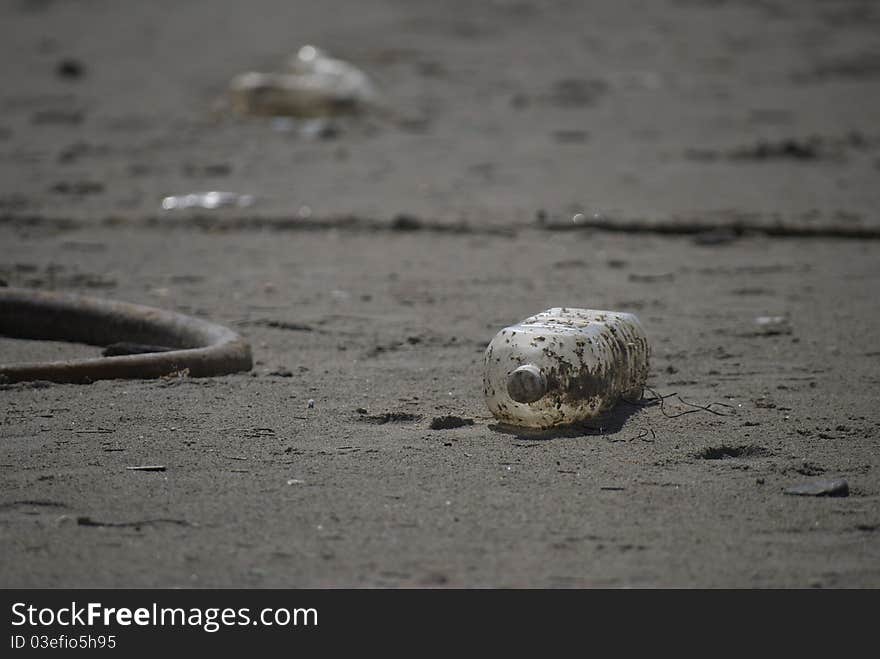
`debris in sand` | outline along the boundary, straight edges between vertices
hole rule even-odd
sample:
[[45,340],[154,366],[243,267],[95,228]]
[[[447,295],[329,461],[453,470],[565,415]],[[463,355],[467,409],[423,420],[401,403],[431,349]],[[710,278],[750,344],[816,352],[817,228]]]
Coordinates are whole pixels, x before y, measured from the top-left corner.
[[57,501],[40,499],[27,499],[1,503],[0,504],[0,511],[10,510],[19,506],[55,508],[66,508],[70,507],[66,503]]
[[762,336],[787,335],[791,335],[793,330],[789,320],[786,316],[759,316],[754,319],[754,324],[756,328],[755,334]]
[[761,140],[754,145],[735,149],[728,153],[728,158],[735,160],[769,160],[776,159],[813,160],[819,158],[822,154],[822,140],[815,137],[805,139],[788,138],[776,142]]
[[725,150],[696,148],[685,151],[685,158],[706,162],[711,162],[723,159],[734,161],[764,162],[789,160],[796,161],[810,161],[843,157],[850,151],[859,151],[875,146],[877,142],[876,138],[870,138],[857,131],[853,131],[841,136],[829,136],[789,137],[775,140],[761,139],[754,143]]
[[225,207],[247,208],[253,206],[256,200],[254,195],[223,191],[207,191],[167,196],[162,199],[161,208],[166,211],[196,208],[210,210]]
[[880,228],[863,224],[843,224],[837,221],[826,220],[810,225],[805,224],[803,217],[793,214],[788,219],[776,214],[726,212],[717,213],[715,217],[675,215],[664,218],[640,218],[595,214],[591,217],[584,217],[580,222],[564,221],[549,217],[545,211],[539,211],[536,224],[544,231],[594,230],[627,233],[649,233],[661,235],[692,235],[726,229],[738,235],[750,234],[771,236],[817,238],[874,239],[880,238]]
[[138,530],[143,526],[165,524],[185,526],[193,526],[193,524],[185,520],[180,519],[164,518],[150,519],[128,522],[103,522],[95,520],[87,516],[78,516],[77,521],[78,526],[94,527],[117,528],[134,528]]
[[132,471],[165,472],[167,468],[163,465],[143,465],[141,466],[134,466],[126,467],[127,470]]
[[315,400],[313,399],[309,399],[307,402],[307,408],[309,409],[313,409],[315,406]]
[[849,496],[849,487],[848,482],[844,479],[834,479],[832,480],[821,480],[811,481],[795,485],[784,490],[784,494],[797,496],[832,497],[845,497]]
[[648,374],[649,344],[639,321],[632,313],[561,307],[550,309],[501,330],[491,341],[484,355],[483,390],[487,406],[494,416],[504,423],[516,426],[540,429],[577,424],[610,411],[619,401],[641,397]]
[[[245,428],[236,428],[224,428],[225,431],[238,432],[242,432],[246,438],[253,438],[276,437],[277,435],[276,431],[272,428],[265,427]],[[306,417],[294,416],[289,418],[302,419],[306,419]]]
[[263,326],[275,329],[290,331],[315,332],[315,328],[310,325],[301,323],[269,319],[258,319],[260,320],[249,321],[242,324],[249,324],[259,326]]
[[[628,442],[637,439],[646,443],[654,443],[656,440],[656,434],[653,428],[646,428],[641,431],[637,436],[631,437],[627,440]],[[650,438],[647,437],[650,433]]]
[[102,343],[126,342],[126,333],[133,333],[136,340],[153,345],[187,346],[166,352],[75,360],[0,365],[0,380],[23,382],[36,379],[49,379],[62,383],[88,383],[104,379],[137,378],[150,379],[163,374],[164,386],[185,381],[185,376],[206,377],[250,370],[253,364],[250,347],[241,337],[224,327],[199,319],[155,308],[96,298],[27,289],[0,288],[0,334],[16,338],[63,341],[67,340],[80,341],[85,337],[103,337]]
[[167,374],[159,377],[163,383],[163,386],[168,386],[180,384],[183,381],[190,377],[190,368],[184,368],[177,370],[173,370]]
[[[729,404],[718,402],[711,402],[706,405],[701,405],[687,401],[680,396],[675,392],[668,394],[662,395],[649,386],[645,386],[645,389],[652,394],[653,398],[643,398],[639,400],[622,399],[624,403],[640,407],[644,407],[658,405],[661,413],[665,417],[670,419],[702,411],[710,413],[717,416],[733,416],[736,412],[735,408]],[[692,408],[688,410],[672,413],[666,410],[665,405],[665,400],[675,396],[679,402]],[[730,410],[729,412],[723,412],[713,409],[712,406],[718,406],[726,408]]]
[[236,76],[229,84],[229,96],[234,111],[244,116],[264,116],[310,118],[357,113],[376,102],[378,94],[373,84],[364,72],[348,62],[332,57],[325,52],[311,45],[305,45],[289,60],[285,71],[268,73],[249,72]]
[[469,418],[464,418],[452,415],[446,415],[448,416],[436,417],[431,421],[429,428],[433,430],[444,430],[457,428],[474,425],[474,420]]

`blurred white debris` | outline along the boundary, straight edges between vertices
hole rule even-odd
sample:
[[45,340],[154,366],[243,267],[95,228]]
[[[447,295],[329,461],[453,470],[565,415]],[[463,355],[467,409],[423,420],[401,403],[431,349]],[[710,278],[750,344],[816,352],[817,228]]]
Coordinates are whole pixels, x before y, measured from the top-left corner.
[[314,46],[305,45],[290,59],[284,71],[268,73],[249,72],[238,75],[230,82],[229,91],[233,109],[241,115],[284,117],[320,117],[359,112],[378,100],[378,94],[374,86],[365,73],[346,61],[334,58]]
[[784,316],[759,316],[753,320],[759,334],[766,335],[787,335],[792,333],[792,328],[788,318]]
[[296,119],[289,117],[277,116],[272,118],[271,126],[276,132],[287,133],[294,133],[299,136],[306,139],[331,139],[337,136],[340,132],[338,126],[331,121],[325,118]]
[[846,479],[835,479],[831,480],[821,480],[803,483],[795,485],[784,490],[784,494],[799,496],[808,496],[847,497],[850,493],[850,489]]
[[211,210],[223,207],[233,207],[244,208],[252,206],[255,202],[254,195],[219,191],[208,191],[177,195],[168,196],[162,199],[161,206],[164,211],[173,210],[195,208],[207,209]]

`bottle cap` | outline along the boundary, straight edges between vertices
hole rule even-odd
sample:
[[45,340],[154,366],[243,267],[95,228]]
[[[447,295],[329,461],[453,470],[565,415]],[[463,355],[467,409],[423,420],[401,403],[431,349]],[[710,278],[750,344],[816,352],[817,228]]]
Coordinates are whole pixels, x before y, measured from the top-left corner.
[[546,378],[540,369],[533,365],[529,364],[517,368],[508,376],[507,387],[510,398],[519,403],[532,403],[543,397],[547,391],[547,383]]

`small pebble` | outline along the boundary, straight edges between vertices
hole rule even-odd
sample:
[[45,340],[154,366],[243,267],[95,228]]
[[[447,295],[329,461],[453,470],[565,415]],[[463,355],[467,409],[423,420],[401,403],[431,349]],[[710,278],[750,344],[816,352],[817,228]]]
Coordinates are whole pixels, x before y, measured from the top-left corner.
[[315,406],[315,400],[313,399],[309,399],[307,403],[307,407],[310,409],[314,408]]

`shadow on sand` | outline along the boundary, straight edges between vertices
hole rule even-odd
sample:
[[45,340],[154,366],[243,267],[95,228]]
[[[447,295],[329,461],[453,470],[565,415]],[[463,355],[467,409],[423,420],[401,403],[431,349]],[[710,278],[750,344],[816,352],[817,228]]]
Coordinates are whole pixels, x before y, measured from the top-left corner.
[[[629,418],[644,408],[656,405],[658,401],[654,398],[636,402],[632,401],[622,401],[610,411],[604,415],[578,424],[543,430],[524,428],[500,423],[488,425],[489,429],[517,440],[542,441],[563,438],[576,438],[590,436],[612,436],[620,433]],[[610,441],[628,441],[634,439],[642,439],[646,441],[653,441],[653,432],[649,429],[633,429],[633,436],[619,439],[615,438]]]

